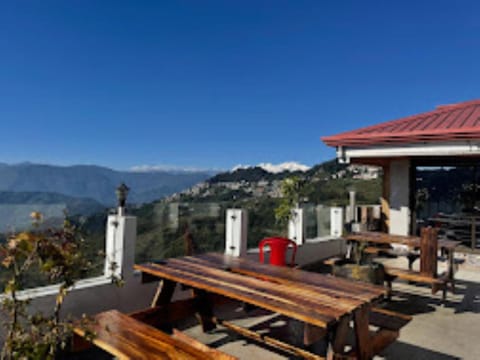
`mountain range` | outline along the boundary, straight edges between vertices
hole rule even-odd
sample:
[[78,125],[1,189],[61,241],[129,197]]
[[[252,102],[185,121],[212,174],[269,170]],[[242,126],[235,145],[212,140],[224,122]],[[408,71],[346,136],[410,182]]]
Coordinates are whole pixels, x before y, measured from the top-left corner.
[[233,172],[240,169],[244,169],[255,168],[255,167],[263,169],[267,172],[275,174],[285,172],[298,172],[296,171],[304,172],[309,170],[310,168],[309,166],[296,162],[286,162],[278,164],[266,163],[261,163],[255,166],[238,165],[233,168],[232,171]]
[[[115,190],[122,181],[130,188],[128,199],[129,203],[139,204],[152,201],[189,187],[210,177],[212,173],[204,172],[173,172],[163,171],[141,172],[113,170],[105,167],[89,165],[59,166],[27,163],[15,164],[6,164],[0,163],[0,192],[10,193],[8,200],[14,203],[19,203],[14,197],[19,197],[26,201],[28,196],[51,198],[47,201],[57,201],[52,198],[52,193],[60,194],[77,198],[86,198],[97,202],[105,206],[113,206],[116,200]],[[14,194],[20,192],[24,194]],[[65,198],[61,200],[70,200]]]

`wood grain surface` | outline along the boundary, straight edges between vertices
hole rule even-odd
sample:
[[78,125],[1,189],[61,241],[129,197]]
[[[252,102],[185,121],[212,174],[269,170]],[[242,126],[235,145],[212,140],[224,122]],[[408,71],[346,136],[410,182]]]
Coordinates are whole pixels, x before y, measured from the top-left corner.
[[217,254],[208,254],[199,256],[165,260],[159,264],[152,263],[134,266],[138,270],[165,279],[181,283],[199,289],[218,294],[264,308],[313,325],[325,328],[335,323],[341,318],[350,314],[362,305],[382,298],[385,292],[383,288],[370,285],[284,267],[277,267]]
[[[217,359],[216,352],[205,351],[183,341],[185,339],[176,339],[163,332],[130,317],[115,310],[111,310],[99,314],[95,316],[95,324],[92,328],[96,335],[92,341],[95,345],[113,355],[119,359],[182,359],[189,360],[212,359]],[[75,328],[75,333],[80,336],[85,336],[84,331],[79,328]]]
[[[390,244],[394,243],[406,245],[412,248],[420,248],[421,244],[420,243],[421,238],[416,236],[409,236],[393,235],[385,233],[377,232],[359,232],[357,233],[353,233],[346,236],[345,235],[345,239],[351,241],[366,242],[384,244]],[[462,242],[445,239],[438,239],[438,247],[448,250],[452,250],[456,247]]]

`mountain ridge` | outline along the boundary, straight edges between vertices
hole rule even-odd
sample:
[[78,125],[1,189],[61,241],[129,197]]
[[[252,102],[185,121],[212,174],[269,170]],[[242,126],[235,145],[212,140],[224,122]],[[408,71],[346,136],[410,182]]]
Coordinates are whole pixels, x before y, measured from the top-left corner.
[[158,199],[189,187],[210,177],[212,174],[200,172],[176,174],[166,171],[142,172],[120,171],[97,165],[79,165],[61,166],[46,164],[34,164],[30,163],[10,164],[0,163],[0,191],[15,192],[31,192],[56,193],[74,197],[91,198],[106,206],[115,205],[115,190],[122,181],[131,189],[129,195],[129,203],[144,203]]

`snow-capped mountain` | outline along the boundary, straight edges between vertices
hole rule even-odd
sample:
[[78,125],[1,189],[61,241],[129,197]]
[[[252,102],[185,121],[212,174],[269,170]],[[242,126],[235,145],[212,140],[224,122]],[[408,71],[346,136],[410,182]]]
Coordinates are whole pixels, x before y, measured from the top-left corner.
[[279,164],[265,163],[261,163],[255,166],[245,165],[238,165],[234,167],[231,171],[235,171],[239,169],[246,169],[256,167],[262,168],[264,170],[271,173],[280,173],[286,171],[292,172],[299,171],[305,172],[311,168],[309,166],[295,162],[285,162]]

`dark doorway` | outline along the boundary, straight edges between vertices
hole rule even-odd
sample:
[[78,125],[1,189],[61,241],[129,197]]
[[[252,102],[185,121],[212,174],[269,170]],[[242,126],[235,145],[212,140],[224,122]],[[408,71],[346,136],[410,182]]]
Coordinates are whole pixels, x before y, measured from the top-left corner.
[[476,244],[476,229],[480,227],[476,224],[480,219],[480,203],[478,194],[480,166],[480,162],[473,160],[454,163],[451,160],[442,166],[424,161],[414,163],[412,167],[413,173],[413,189],[411,203],[413,232],[418,233],[421,227],[431,225],[440,228],[440,236],[460,241],[468,245]]

